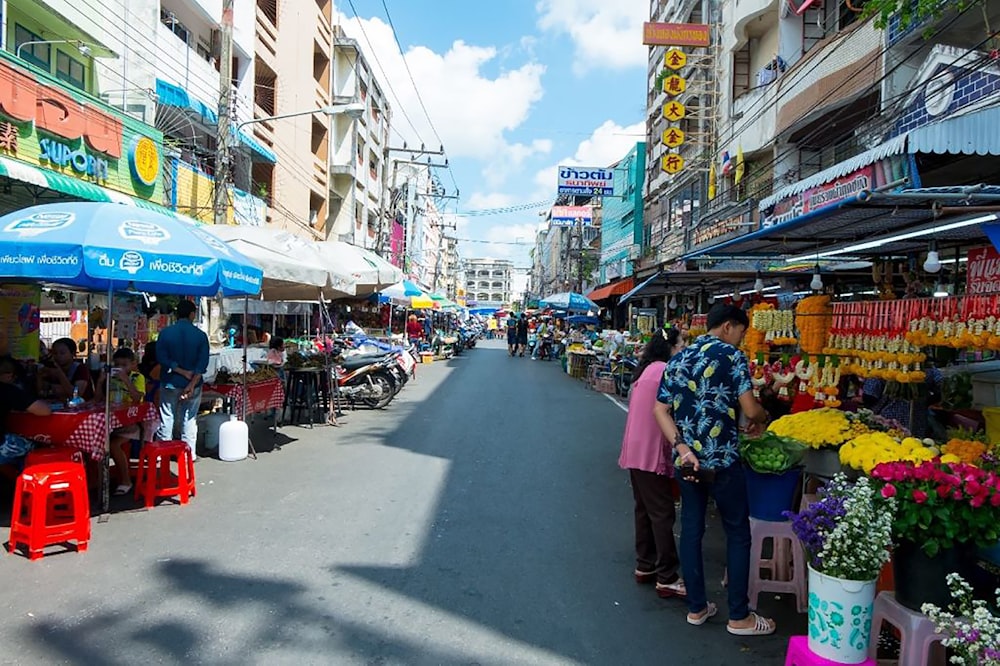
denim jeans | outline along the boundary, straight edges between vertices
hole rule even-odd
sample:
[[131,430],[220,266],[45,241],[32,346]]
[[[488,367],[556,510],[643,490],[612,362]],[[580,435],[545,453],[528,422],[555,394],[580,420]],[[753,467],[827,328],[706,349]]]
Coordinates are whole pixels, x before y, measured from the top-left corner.
[[197,416],[201,401],[202,387],[197,387],[186,400],[181,400],[182,389],[162,386],[160,390],[160,425],[157,431],[157,440],[174,440],[176,429],[180,428],[180,437],[190,448],[193,454],[196,448],[197,432]]
[[705,528],[708,499],[710,495],[714,498],[726,537],[726,559],[728,570],[728,603],[730,620],[741,620],[749,615],[748,591],[751,536],[745,475],[741,463],[737,462],[729,467],[717,469],[714,482],[691,483],[680,479],[681,501],[681,520],[680,555],[687,593],[688,608],[691,613],[703,612],[707,605],[705,573],[703,559],[702,544]]

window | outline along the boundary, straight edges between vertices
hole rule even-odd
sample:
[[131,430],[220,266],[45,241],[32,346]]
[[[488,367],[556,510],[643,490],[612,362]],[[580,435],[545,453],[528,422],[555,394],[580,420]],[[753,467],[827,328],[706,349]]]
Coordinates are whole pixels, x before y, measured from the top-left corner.
[[84,64],[74,59],[67,54],[61,51],[57,51],[57,56],[56,75],[58,79],[76,87],[82,89],[86,89],[86,69]]
[[50,44],[34,44],[20,48],[21,45],[31,42],[35,42],[44,41],[42,37],[19,25],[15,25],[15,52],[20,54],[21,58],[38,66],[48,71],[51,69],[50,58]]
[[167,27],[170,31],[187,44],[190,43],[190,32],[176,17],[173,13],[161,9],[161,23]]

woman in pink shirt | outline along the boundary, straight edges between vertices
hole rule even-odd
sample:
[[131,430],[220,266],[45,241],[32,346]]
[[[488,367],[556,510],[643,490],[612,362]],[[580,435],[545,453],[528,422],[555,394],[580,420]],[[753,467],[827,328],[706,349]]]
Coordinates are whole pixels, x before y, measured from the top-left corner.
[[659,385],[669,358],[685,346],[679,328],[656,331],[643,351],[629,393],[629,408],[618,466],[629,471],[634,498],[636,565],[634,575],[638,583],[655,583],[659,597],[686,596],[686,590],[679,574],[680,563],[673,530],[676,514],[671,480],[673,476],[672,452],[652,413]]

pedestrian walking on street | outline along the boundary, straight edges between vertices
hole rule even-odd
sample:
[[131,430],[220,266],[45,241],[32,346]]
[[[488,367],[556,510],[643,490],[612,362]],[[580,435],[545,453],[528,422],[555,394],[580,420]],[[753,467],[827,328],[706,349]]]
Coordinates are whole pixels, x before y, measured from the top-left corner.
[[702,546],[709,495],[714,498],[726,536],[728,581],[729,633],[743,636],[772,634],[776,627],[774,621],[749,610],[748,595],[751,537],[745,476],[738,454],[740,413],[759,431],[768,419],[768,414],[753,396],[747,359],[738,347],[749,325],[747,314],[737,306],[718,304],[711,309],[707,318],[707,332],[670,360],[662,378],[653,412],[663,434],[677,455],[675,462],[681,464],[679,485],[682,499],[680,554],[687,591],[688,623],[700,626],[717,613],[716,604],[707,601]]
[[196,460],[197,416],[201,401],[203,375],[207,370],[209,359],[209,342],[206,334],[194,325],[196,306],[192,301],[181,300],[176,309],[177,322],[163,329],[158,336],[156,348],[157,360],[161,367],[160,408],[160,425],[156,435],[159,440],[174,440],[175,424],[179,424],[182,440],[190,447],[192,460]]
[[506,324],[508,351],[510,356],[515,356],[517,349],[517,337],[518,321],[515,314],[511,313],[508,318]]
[[685,346],[678,327],[656,332],[643,350],[630,388],[629,407],[618,466],[628,470],[634,499],[636,567],[633,574],[638,583],[655,583],[659,597],[686,596],[686,588],[679,574],[680,562],[673,530],[676,518],[673,478],[674,474],[672,451],[653,414],[658,388],[668,360]]
[[517,333],[517,337],[515,351],[521,357],[523,357],[527,346],[528,338],[528,321],[526,313],[522,313],[520,318],[518,319],[516,327]]

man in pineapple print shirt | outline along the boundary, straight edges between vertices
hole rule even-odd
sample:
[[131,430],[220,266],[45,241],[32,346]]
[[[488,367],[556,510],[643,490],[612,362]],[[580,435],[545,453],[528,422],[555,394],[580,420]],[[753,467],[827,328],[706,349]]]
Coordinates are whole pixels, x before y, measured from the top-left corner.
[[714,498],[725,531],[727,546],[729,633],[737,635],[766,635],[774,632],[776,623],[749,610],[748,594],[751,536],[744,471],[738,455],[740,412],[759,430],[769,416],[753,396],[747,360],[738,347],[749,325],[747,314],[736,306],[718,304],[707,314],[708,333],[700,337],[669,361],[660,384],[654,415],[675,454],[682,500],[680,557],[687,590],[688,622],[700,626],[717,612],[716,604],[707,601],[702,546],[709,494]]

